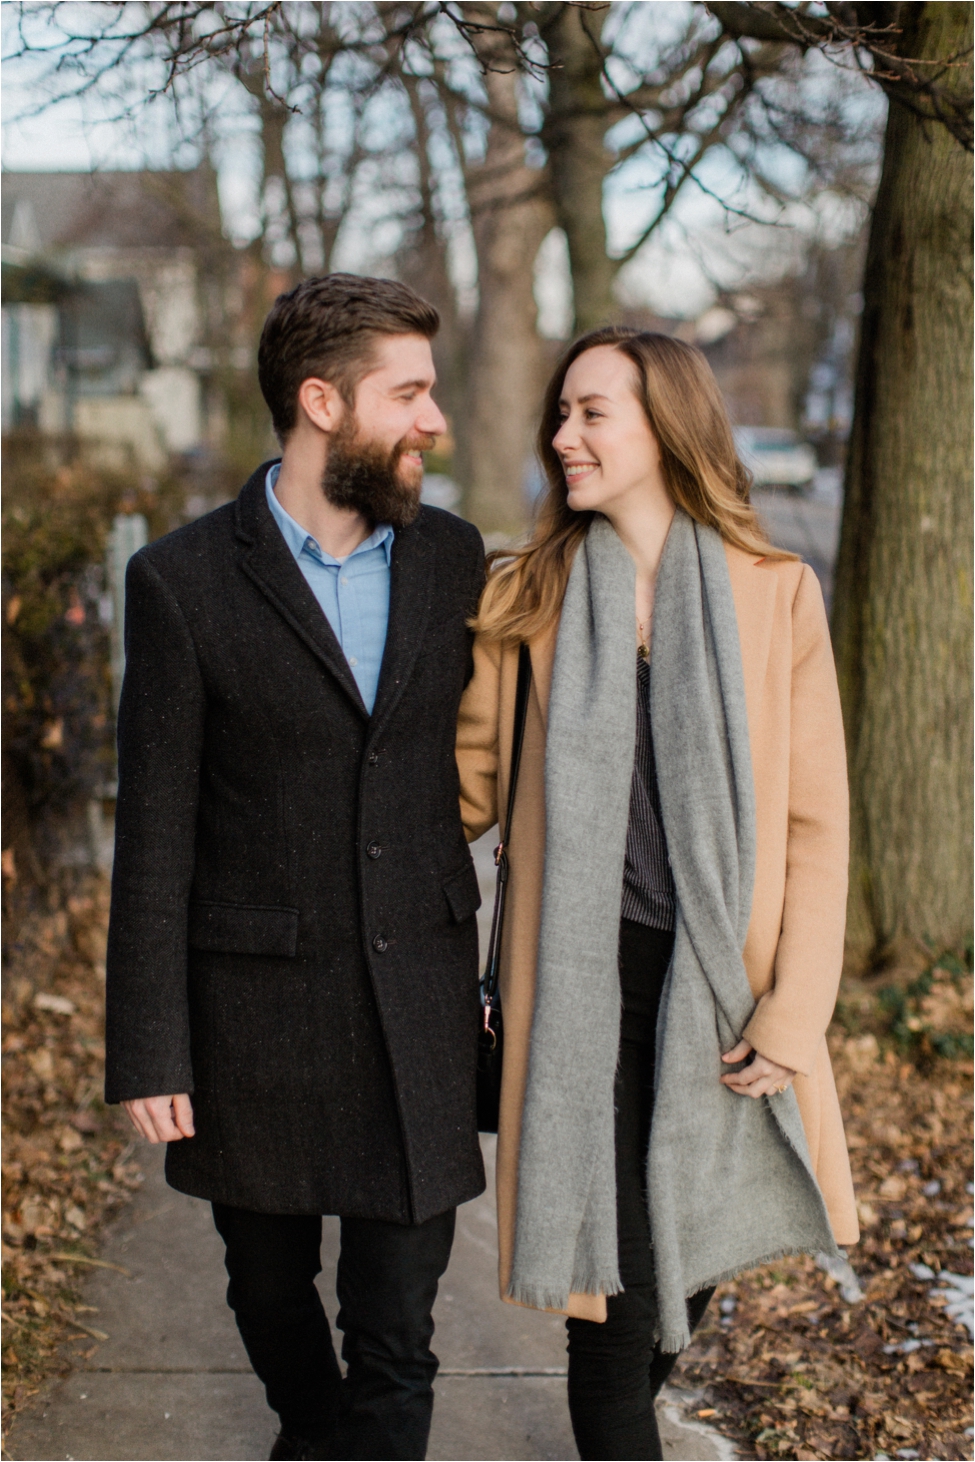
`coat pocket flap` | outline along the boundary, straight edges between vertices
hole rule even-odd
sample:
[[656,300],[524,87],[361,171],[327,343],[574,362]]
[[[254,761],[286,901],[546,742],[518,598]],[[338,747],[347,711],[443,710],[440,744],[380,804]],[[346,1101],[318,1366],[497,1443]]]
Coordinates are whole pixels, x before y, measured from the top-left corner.
[[454,920],[459,923],[474,915],[481,905],[481,898],[477,876],[472,862],[468,861],[467,865],[443,882],[443,889]]
[[284,957],[295,957],[300,912],[288,908],[241,905],[199,901],[190,906],[188,934],[189,943],[193,948],[206,951]]

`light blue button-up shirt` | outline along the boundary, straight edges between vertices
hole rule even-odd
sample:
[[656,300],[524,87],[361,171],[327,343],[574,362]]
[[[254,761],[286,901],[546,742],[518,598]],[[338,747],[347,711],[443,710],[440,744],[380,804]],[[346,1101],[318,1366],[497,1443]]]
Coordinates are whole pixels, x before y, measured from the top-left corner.
[[382,523],[344,559],[337,559],[321,549],[318,543],[283,507],[273,492],[281,464],[273,465],[266,476],[266,495],[269,509],[312,592],[326,616],[347,659],[367,710],[372,714],[386,640],[390,595],[390,561],[394,537],[392,525]]

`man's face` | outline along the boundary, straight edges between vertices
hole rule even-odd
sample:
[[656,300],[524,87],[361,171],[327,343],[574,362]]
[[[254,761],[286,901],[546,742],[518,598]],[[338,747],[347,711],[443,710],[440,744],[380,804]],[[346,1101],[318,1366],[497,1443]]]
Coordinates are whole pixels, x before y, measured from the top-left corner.
[[388,521],[395,527],[407,526],[418,513],[423,474],[423,451],[431,450],[447,426],[430,393],[436,380],[429,340],[419,335],[384,336],[376,346],[374,367],[359,381],[354,407],[330,436],[322,489],[333,505],[356,509],[373,522]]

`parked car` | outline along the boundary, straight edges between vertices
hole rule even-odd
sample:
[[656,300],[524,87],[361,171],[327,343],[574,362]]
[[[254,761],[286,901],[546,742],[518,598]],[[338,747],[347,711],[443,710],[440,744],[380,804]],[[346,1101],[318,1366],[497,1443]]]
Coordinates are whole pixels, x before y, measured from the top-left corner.
[[780,487],[802,492],[811,488],[818,464],[813,448],[793,431],[779,428],[743,426],[735,429],[735,442],[742,461],[752,473],[755,486],[761,488]]

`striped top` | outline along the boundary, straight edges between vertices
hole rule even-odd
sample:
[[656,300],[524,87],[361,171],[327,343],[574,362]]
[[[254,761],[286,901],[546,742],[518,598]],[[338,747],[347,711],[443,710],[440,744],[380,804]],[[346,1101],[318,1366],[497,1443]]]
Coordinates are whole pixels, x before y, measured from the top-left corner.
[[663,828],[655,766],[650,715],[650,668],[647,659],[637,656],[637,713],[635,754],[626,847],[621,918],[661,930],[673,930],[675,922],[675,891]]

